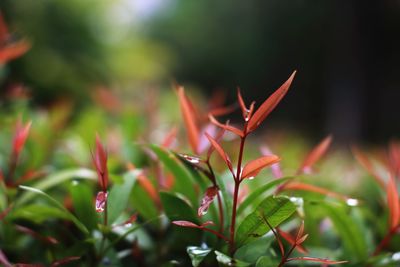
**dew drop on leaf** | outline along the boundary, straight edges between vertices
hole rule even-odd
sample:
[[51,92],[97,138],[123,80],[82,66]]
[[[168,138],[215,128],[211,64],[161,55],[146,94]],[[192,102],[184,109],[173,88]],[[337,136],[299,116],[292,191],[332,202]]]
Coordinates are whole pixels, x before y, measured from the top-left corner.
[[104,212],[106,203],[107,201],[108,193],[103,191],[99,191],[96,197],[96,201],[95,205],[96,211],[97,212],[101,213]]

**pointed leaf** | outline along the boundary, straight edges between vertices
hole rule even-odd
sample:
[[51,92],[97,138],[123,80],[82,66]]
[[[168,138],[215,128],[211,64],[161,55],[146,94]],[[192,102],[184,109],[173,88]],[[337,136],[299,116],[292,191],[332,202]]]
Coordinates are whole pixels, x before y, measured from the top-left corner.
[[186,96],[184,90],[183,86],[178,86],[177,90],[180,104],[181,110],[186,128],[189,143],[192,148],[193,152],[196,153],[198,152],[199,138],[199,132],[196,120],[194,116],[194,114],[190,101]]
[[215,139],[214,139],[209,135],[206,133],[205,133],[211,144],[215,149],[220,156],[225,162],[231,172],[233,173],[233,169],[231,161],[228,155],[227,154]]
[[172,221],[172,224],[183,227],[196,228],[198,229],[203,228],[201,226],[189,221],[181,220],[174,220],[176,221]]
[[274,155],[270,155],[268,156],[263,156],[257,159],[253,160],[249,162],[245,165],[241,174],[241,179],[249,178],[254,177],[264,168],[276,163],[280,161],[280,158]]
[[287,198],[283,197],[279,197],[269,196],[257,207],[255,211],[248,215],[242,222],[239,226],[236,232],[237,240],[236,239],[237,248],[255,239],[264,235],[269,232],[270,228],[263,219],[264,216],[272,227],[276,227],[292,215],[296,211],[296,206]]
[[59,241],[56,239],[52,237],[48,236],[44,236],[29,228],[19,225],[15,225],[15,228],[19,231],[26,234],[31,236],[36,239],[44,242],[48,244],[54,245],[59,244]]
[[223,124],[219,122],[210,114],[209,113],[209,118],[210,122],[218,126],[219,127],[231,132],[241,137],[243,137],[243,132],[239,129],[235,127],[231,126],[228,124]]
[[153,184],[149,179],[149,178],[142,173],[141,173],[136,177],[139,183],[142,187],[148,194],[157,206],[158,205],[160,204],[159,196],[157,191]]
[[314,148],[305,158],[300,168],[300,171],[306,173],[310,172],[311,169],[314,164],[325,154],[329,147],[332,141],[332,136],[330,135],[324,139],[316,146]]
[[385,188],[385,186],[383,178],[378,174],[374,168],[372,163],[369,159],[358,147],[352,145],[351,150],[356,159],[359,163],[378,183],[382,188]]
[[17,122],[16,130],[15,132],[13,142],[13,152],[15,155],[19,155],[24,146],[24,145],[29,134],[30,129],[32,122],[30,121],[24,126],[22,126],[22,124],[20,120],[18,121]]
[[239,88],[237,90],[237,96],[238,100],[242,113],[243,119],[249,118],[247,117],[248,115],[248,111],[249,111],[246,106],[243,99]]
[[296,257],[294,258],[288,258],[287,261],[308,261],[315,262],[324,263],[329,265],[340,264],[348,263],[348,261],[336,261],[327,259],[311,257]]
[[393,177],[391,176],[388,182],[387,189],[386,187],[387,195],[387,200],[389,211],[389,221],[390,229],[394,229],[399,225],[400,221],[400,209],[399,196],[397,190],[396,183]]
[[309,184],[307,184],[300,182],[289,182],[282,187],[281,190],[294,190],[307,191],[316,193],[332,197],[346,201],[348,199],[349,199],[347,196],[339,194],[340,193],[333,192],[323,188]]
[[198,209],[198,216],[200,217],[206,214],[209,207],[212,202],[219,192],[219,188],[215,186],[214,186],[207,188],[207,189],[204,196],[203,197],[199,208]]
[[296,73],[296,71],[294,71],[287,81],[268,98],[257,110],[254,114],[249,121],[247,131],[248,132],[254,131],[268,115],[269,115],[282,99],[285,95],[289,89],[290,86]]
[[288,242],[291,246],[295,246],[295,248],[299,253],[306,254],[308,253],[307,249],[300,245],[301,243],[298,244],[296,241],[297,240],[290,235],[290,234],[283,231],[279,229],[278,228],[278,232],[281,237]]
[[11,44],[4,47],[0,48],[0,64],[4,64],[10,61],[22,56],[24,54],[30,49],[30,45],[27,41],[23,40],[17,42],[15,42]]
[[107,191],[108,185],[108,177],[107,158],[107,154],[101,142],[100,138],[98,134],[96,134],[96,147],[95,154],[93,159],[96,170],[98,174],[98,177],[99,183],[103,191]]

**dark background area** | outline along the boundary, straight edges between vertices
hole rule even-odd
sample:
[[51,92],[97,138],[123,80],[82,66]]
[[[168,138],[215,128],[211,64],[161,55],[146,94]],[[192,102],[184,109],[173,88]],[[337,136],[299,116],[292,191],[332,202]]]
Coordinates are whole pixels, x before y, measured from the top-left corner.
[[69,97],[81,102],[94,86],[101,84],[125,90],[144,90],[149,84],[168,89],[172,78],[189,88],[199,88],[209,97],[214,90],[222,88],[228,92],[228,102],[234,101],[237,86],[241,87],[245,99],[249,102],[255,99],[259,104],[297,69],[298,73],[291,90],[270,119],[270,125],[284,127],[305,133],[314,138],[333,133],[337,141],[347,143],[355,141],[385,143],[392,138],[400,137],[400,66],[400,1],[354,1],[338,0],[316,1],[287,0],[219,1],[204,0],[200,1],[173,0],[167,1],[147,0],[117,1],[113,3],[105,1],[40,1],[5,0],[0,5],[7,21],[21,34],[34,41],[31,51],[24,57],[12,63],[2,74],[2,84],[6,85],[15,80],[23,81],[31,87],[33,96],[37,104],[43,105],[61,97]]

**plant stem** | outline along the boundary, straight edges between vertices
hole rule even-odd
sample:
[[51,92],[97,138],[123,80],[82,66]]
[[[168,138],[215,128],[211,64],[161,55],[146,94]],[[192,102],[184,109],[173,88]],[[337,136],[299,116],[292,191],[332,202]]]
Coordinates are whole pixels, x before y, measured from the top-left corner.
[[[241,138],[240,148],[238,157],[237,168],[236,177],[234,177],[235,183],[233,198],[233,202],[232,213],[230,229],[230,253],[233,254],[235,249],[235,232],[236,216],[238,200],[239,189],[241,181],[240,178],[242,161],[243,157],[244,148],[245,140],[247,135],[246,130],[244,130],[244,134]],[[247,123],[245,123],[244,128],[245,129],[247,128]]]
[[295,248],[296,247],[296,243],[295,246],[294,244],[285,256],[284,254],[284,258],[283,256],[280,263],[278,266],[278,267],[282,267],[286,262],[288,258],[291,254]]
[[381,241],[372,255],[374,256],[378,255],[381,251],[383,249],[387,246],[393,236],[393,235],[397,230],[400,226],[399,226],[391,229],[386,235],[382,241]]
[[[217,194],[218,206],[219,211],[220,227],[219,232],[222,233],[223,233],[224,221],[223,207],[221,197],[219,190]],[[213,185],[219,188],[216,179],[215,174],[211,166],[209,159],[207,159],[206,163],[208,167],[210,174],[211,180],[212,178]]]

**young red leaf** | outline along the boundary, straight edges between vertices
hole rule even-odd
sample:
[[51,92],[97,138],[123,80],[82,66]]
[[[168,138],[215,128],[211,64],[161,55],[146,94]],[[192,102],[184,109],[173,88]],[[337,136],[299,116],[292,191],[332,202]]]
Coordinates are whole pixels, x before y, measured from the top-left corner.
[[20,120],[17,121],[16,129],[13,140],[13,151],[14,155],[18,157],[18,156],[23,148],[27,138],[28,137],[31,125],[31,121],[30,121],[24,126],[22,126],[22,124]]
[[212,138],[209,134],[205,133],[206,137],[207,137],[211,144],[215,149],[220,156],[225,162],[228,167],[233,174],[233,169],[231,161],[229,157],[223,149],[216,140]]
[[150,197],[158,206],[160,203],[159,195],[158,195],[157,191],[154,186],[151,182],[144,174],[141,174],[137,176],[137,179],[141,187],[147,192]]
[[310,172],[313,165],[325,154],[329,147],[332,141],[332,136],[330,135],[324,139],[307,155],[302,164],[299,170],[304,173],[308,173]]
[[189,143],[194,153],[198,153],[199,136],[199,132],[197,124],[192,107],[190,106],[192,106],[189,100],[186,96],[184,90],[183,86],[178,86],[177,89],[180,104],[181,110],[186,128]]
[[242,113],[243,119],[246,119],[248,114],[248,110],[245,104],[240,91],[240,88],[238,88],[237,91],[237,96],[238,100]]
[[93,161],[98,175],[99,183],[103,191],[107,191],[108,183],[108,177],[107,158],[107,154],[102,144],[98,135],[97,133],[96,136],[96,148],[94,157]]
[[279,229],[277,229],[278,232],[280,236],[288,242],[291,246],[295,246],[295,248],[299,253],[306,254],[308,253],[307,249],[302,246],[301,247],[301,243],[298,243],[295,238],[293,238],[290,234],[283,231]]
[[189,221],[179,220],[177,221],[173,221],[172,223],[179,226],[193,228],[202,229],[209,225],[213,225],[215,224],[211,221],[207,221],[200,225],[198,225],[194,223]]
[[330,265],[339,264],[347,263],[349,261],[335,261],[327,259],[311,257],[296,257],[294,258],[289,258],[288,257],[287,262],[292,261],[307,261],[318,262],[328,264]]
[[231,132],[241,137],[243,137],[243,132],[239,129],[235,127],[231,126],[227,124],[223,124],[219,122],[210,114],[209,113],[209,118],[210,122],[218,126],[219,127]]
[[107,201],[108,193],[103,191],[99,191],[96,197],[95,206],[96,212],[101,213],[105,211]]
[[251,161],[247,163],[244,167],[241,175],[241,179],[249,178],[254,177],[264,168],[276,163],[280,161],[280,158],[274,155],[270,155],[268,156],[263,156],[257,159]]
[[209,207],[218,193],[219,191],[218,187],[214,186],[207,188],[206,192],[201,201],[200,207],[198,209],[198,216],[200,217],[206,214]]
[[349,199],[349,198],[345,196],[328,190],[317,186],[312,185],[299,182],[291,182],[284,184],[284,186],[280,189],[283,190],[297,190],[313,192],[328,196],[334,197],[345,201]]
[[14,265],[12,264],[11,264],[6,256],[0,248],[0,263],[5,267],[11,267]]
[[249,121],[247,129],[247,132],[250,132],[256,129],[267,116],[269,115],[282,99],[285,95],[289,89],[290,86],[296,73],[296,71],[294,71],[287,81],[278,89],[266,100],[263,103],[254,114]]
[[0,64],[4,64],[12,60],[22,56],[24,54],[29,50],[30,46],[30,44],[26,41],[22,40],[11,44],[4,47],[0,47]]
[[399,225],[400,221],[400,209],[399,196],[397,190],[396,183],[393,177],[391,176],[388,182],[386,190],[387,194],[387,200],[389,211],[389,221],[390,229],[394,229]]
[[[225,132],[225,130],[221,128],[218,132],[213,135],[209,134],[209,132],[207,131],[204,132],[203,136],[208,140],[206,133],[214,138],[215,141],[220,142]],[[215,147],[211,145],[210,144],[207,152],[207,160],[209,160],[211,156],[215,149]],[[210,141],[208,141],[209,145],[210,143]]]
[[177,128],[175,127],[173,127],[168,133],[162,142],[161,146],[166,148],[170,148],[176,139],[177,133]]
[[394,176],[400,179],[400,144],[396,142],[391,142],[389,146],[389,156],[390,166]]
[[52,237],[49,237],[43,236],[40,234],[31,229],[28,228],[20,225],[16,225],[16,229],[21,232],[29,235],[38,240],[40,240],[48,244],[55,245],[59,243],[59,241]]
[[68,257],[58,260],[52,262],[51,267],[55,267],[63,265],[69,263],[73,261],[76,261],[80,259],[82,257],[76,256],[71,256],[69,257]]
[[[271,165],[271,169],[272,173],[275,178],[279,178],[283,177],[283,173],[280,166],[279,162]],[[260,151],[264,156],[273,155],[273,154],[267,146],[263,145],[262,147],[261,145]]]
[[384,180],[375,170],[372,163],[366,155],[360,150],[355,146],[352,146],[351,148],[352,152],[356,159],[359,163],[376,181],[382,188],[385,188]]

